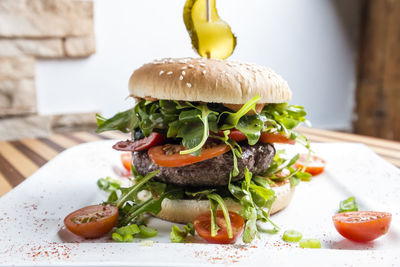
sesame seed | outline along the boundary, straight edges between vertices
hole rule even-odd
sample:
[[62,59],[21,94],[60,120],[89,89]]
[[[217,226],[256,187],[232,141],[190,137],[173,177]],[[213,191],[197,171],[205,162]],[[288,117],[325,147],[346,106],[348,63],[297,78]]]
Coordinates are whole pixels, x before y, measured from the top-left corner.
[[181,75],[180,74],[179,80],[183,80],[183,76]]
[[192,84],[190,83],[186,83],[186,86],[190,88],[192,87]]
[[159,73],[159,75],[162,75],[164,72],[162,69]]
[[193,64],[189,64],[188,66],[189,68],[193,68],[195,66]]
[[198,65],[205,67],[207,65],[205,63],[201,63]]
[[170,71],[166,74],[169,75],[174,74],[172,73],[174,72]]
[[206,74],[206,70],[204,70],[202,72],[204,76]]
[[185,66],[180,69],[183,70],[187,69],[187,66]]
[[182,71],[182,72],[183,77],[186,73],[185,71]]

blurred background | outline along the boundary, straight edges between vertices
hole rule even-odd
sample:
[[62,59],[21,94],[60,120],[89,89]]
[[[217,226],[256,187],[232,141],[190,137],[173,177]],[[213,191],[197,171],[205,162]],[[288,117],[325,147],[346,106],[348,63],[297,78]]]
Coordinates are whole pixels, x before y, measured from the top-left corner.
[[[95,130],[95,113],[99,112],[107,117],[133,106],[133,100],[128,98],[127,82],[132,72],[146,62],[163,57],[196,57],[182,19],[184,0],[0,0],[0,139],[9,140],[30,137],[44,137],[56,132]],[[255,0],[251,1],[227,0],[216,0],[220,17],[229,23],[238,38],[236,50],[229,59],[252,62],[272,68],[287,80],[294,94],[291,103],[305,106],[313,127],[352,132],[396,140],[400,139],[400,0],[311,0],[293,1]]]

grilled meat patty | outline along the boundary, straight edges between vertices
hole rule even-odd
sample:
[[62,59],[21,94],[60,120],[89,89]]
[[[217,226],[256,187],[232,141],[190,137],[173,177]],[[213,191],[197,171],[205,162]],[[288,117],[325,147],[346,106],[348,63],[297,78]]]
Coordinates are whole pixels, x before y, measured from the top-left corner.
[[[207,160],[182,167],[161,167],[153,162],[148,155],[147,151],[132,152],[134,166],[140,175],[144,175],[155,170],[159,169],[160,171],[154,179],[163,182],[180,186],[189,186],[193,187],[202,186],[226,186],[229,181],[229,174],[233,168],[233,156],[231,151]],[[247,145],[242,145],[242,159],[238,158],[239,175],[233,177],[233,181],[239,180],[244,178],[245,165],[253,174],[260,174],[267,170],[275,154],[275,149],[272,144],[267,144],[259,143],[253,146]]]

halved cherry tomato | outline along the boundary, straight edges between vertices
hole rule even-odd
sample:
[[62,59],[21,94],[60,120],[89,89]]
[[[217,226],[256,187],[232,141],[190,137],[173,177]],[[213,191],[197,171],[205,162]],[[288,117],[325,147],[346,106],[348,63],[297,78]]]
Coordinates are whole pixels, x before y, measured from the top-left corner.
[[107,205],[91,205],[93,206],[88,206],[75,211],[70,214],[64,219],[64,223],[67,228],[73,233],[82,237],[87,238],[95,238],[103,236],[107,233],[116,225],[118,217],[119,212],[117,206]]
[[168,143],[168,147],[164,146],[157,146],[153,147],[148,150],[148,154],[152,161],[158,165],[164,167],[180,167],[189,165],[198,162],[204,161],[211,158],[216,157],[229,151],[230,150],[229,146],[224,144],[215,146],[208,148],[203,147],[201,152],[199,156],[195,156],[190,154],[180,154],[179,151],[186,149],[180,145],[169,145]]
[[333,221],[336,228],[339,233],[344,237],[354,241],[361,242],[366,242],[371,241],[383,235],[388,231],[390,224],[392,216],[390,213],[385,212],[363,211],[353,211],[349,212],[339,213],[333,216]]
[[220,229],[218,231],[216,236],[212,237],[211,234],[211,212],[207,212],[200,215],[195,218],[193,224],[195,229],[200,236],[207,241],[211,243],[224,244],[229,244],[234,243],[237,239],[242,233],[244,229],[244,219],[238,214],[234,212],[229,212],[230,221],[231,221],[232,230],[233,238],[229,238],[228,235],[225,219],[222,211],[218,209],[216,216],[216,222]]
[[326,162],[325,160],[317,156],[313,155],[311,156],[310,160],[307,166],[307,161],[308,155],[306,154],[301,154],[299,159],[298,160],[295,164],[297,168],[302,168],[306,165],[305,172],[309,173],[314,176],[319,174],[323,172]]
[[121,161],[126,170],[130,172],[131,171],[132,159],[132,153],[122,153],[121,156]]
[[165,135],[156,132],[152,132],[148,137],[134,141],[128,140],[124,141],[120,141],[113,146],[114,149],[121,151],[140,151],[149,149],[151,147],[162,144],[164,143],[166,139]]
[[296,140],[292,140],[284,135],[283,134],[275,133],[262,132],[260,137],[260,141],[263,143],[279,143],[288,144],[292,144],[292,145],[296,143]]

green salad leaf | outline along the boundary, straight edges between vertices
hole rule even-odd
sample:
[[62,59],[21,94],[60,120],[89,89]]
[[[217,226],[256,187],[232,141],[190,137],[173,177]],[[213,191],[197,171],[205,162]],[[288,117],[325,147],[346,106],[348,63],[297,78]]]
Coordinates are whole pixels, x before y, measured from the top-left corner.
[[99,133],[107,131],[117,130],[126,133],[132,132],[132,130],[136,127],[137,127],[139,121],[137,117],[135,116],[134,111],[133,109],[130,109],[123,112],[120,112],[115,115],[111,118],[107,119],[98,114],[96,114],[97,124],[98,126],[95,133]]
[[[254,97],[246,103],[235,113],[230,112],[226,111],[227,112],[223,112],[219,115],[218,122],[223,121],[224,123],[221,128],[221,130],[226,130],[234,128],[238,123],[240,119],[244,116],[251,110],[255,111],[256,113],[255,107],[258,102],[259,102],[260,98],[257,94],[255,97]],[[226,116],[223,115],[228,115]],[[223,120],[221,119],[224,118]]]
[[257,227],[257,220],[260,220],[264,222],[270,222],[276,227],[269,219],[269,212],[272,204],[275,199],[275,194],[273,190],[269,188],[269,183],[262,183],[256,184],[252,178],[252,174],[246,167],[245,172],[245,179],[236,183],[232,183],[230,178],[228,187],[233,197],[237,199],[240,202],[242,209],[240,213],[246,221],[243,237],[243,242],[250,243],[256,237],[260,235]]
[[262,131],[264,127],[264,123],[261,116],[259,115],[250,115],[240,118],[240,119],[237,124],[236,127],[239,131],[246,135],[249,145],[255,145],[258,141],[261,135],[261,131]]
[[[209,124],[209,116],[212,121],[216,122],[216,112],[211,111],[206,105],[201,105],[195,108],[197,109],[193,111],[192,110],[190,115],[184,117],[183,123],[185,123],[184,127],[180,128],[178,131],[177,137],[182,137],[182,144],[189,149],[181,151],[180,150],[180,154],[190,154],[199,155],[203,146],[208,138],[210,129]],[[201,114],[196,114],[198,110]],[[197,123],[200,119],[201,124]],[[210,115],[214,114],[214,116]]]

